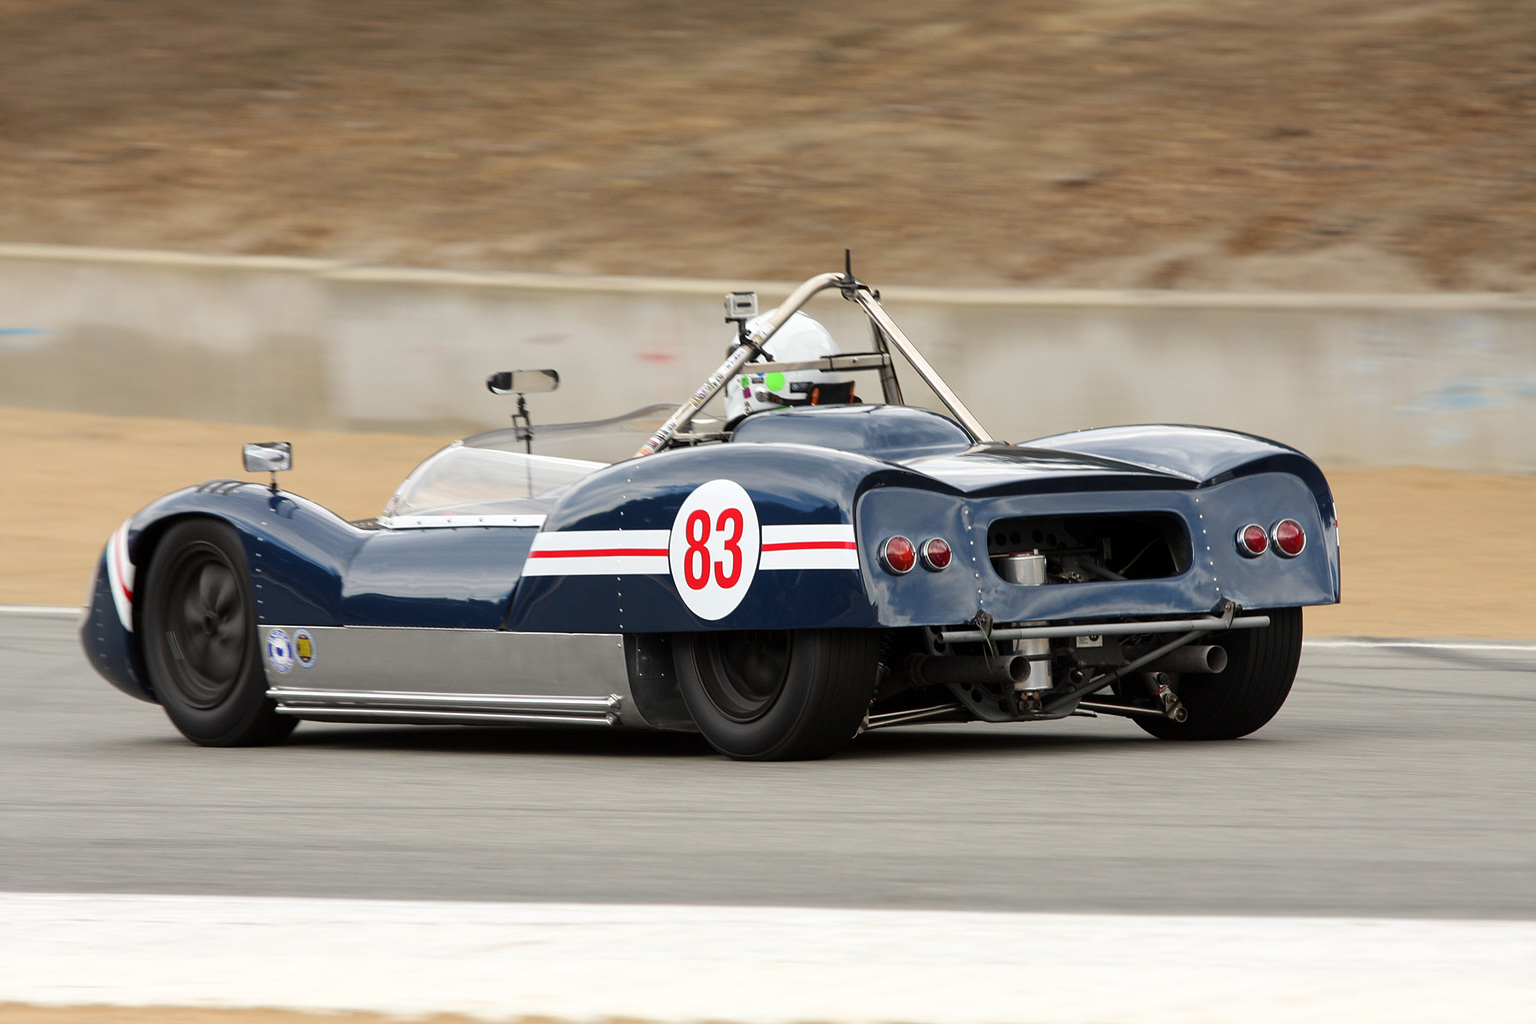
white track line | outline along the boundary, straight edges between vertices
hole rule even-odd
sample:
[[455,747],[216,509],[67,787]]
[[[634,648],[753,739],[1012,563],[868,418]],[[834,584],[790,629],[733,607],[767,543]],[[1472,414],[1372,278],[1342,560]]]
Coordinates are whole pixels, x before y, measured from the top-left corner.
[[[1308,638],[1303,641],[1304,648],[1332,649],[1355,648],[1417,648],[1443,650],[1536,652],[1536,643],[1508,643],[1497,641],[1426,641],[1406,639],[1346,638]],[[0,614],[34,615],[68,617],[79,617],[83,609],[76,607],[30,605],[0,605]]]
[[1303,648],[1330,649],[1368,648],[1506,652],[1536,653],[1536,643],[1509,643],[1497,641],[1439,641],[1395,639],[1349,638],[1319,638],[1303,640]]
[[0,1003],[150,1005],[356,1010],[403,1015],[454,1012],[489,1020],[533,1016],[572,1020],[733,1021],[742,1023],[911,1021],[935,1024],[1126,1022],[1466,1022],[1530,1022],[1536,1015],[1536,922],[1189,917],[381,901],[0,893]]

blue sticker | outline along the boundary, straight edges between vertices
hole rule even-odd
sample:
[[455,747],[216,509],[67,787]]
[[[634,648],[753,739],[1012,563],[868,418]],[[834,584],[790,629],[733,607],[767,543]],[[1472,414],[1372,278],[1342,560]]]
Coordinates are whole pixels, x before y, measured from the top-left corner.
[[267,640],[267,656],[269,663],[274,670],[281,674],[285,674],[291,671],[294,663],[293,650],[286,632],[280,629],[275,629],[269,634]]

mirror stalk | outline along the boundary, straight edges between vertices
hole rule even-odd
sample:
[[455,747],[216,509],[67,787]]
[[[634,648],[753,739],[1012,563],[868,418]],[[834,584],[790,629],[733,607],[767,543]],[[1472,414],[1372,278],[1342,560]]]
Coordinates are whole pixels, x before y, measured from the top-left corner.
[[528,412],[524,395],[518,392],[517,410],[512,418],[517,438],[524,441],[526,453],[531,455],[531,444],[533,433],[531,426],[531,419]]
[[557,390],[559,385],[559,374],[553,369],[503,371],[490,374],[486,379],[487,389],[496,395],[517,394],[517,408],[512,417],[516,439],[524,442],[526,452],[531,455],[531,444],[533,432],[525,398],[525,393],[544,393]]

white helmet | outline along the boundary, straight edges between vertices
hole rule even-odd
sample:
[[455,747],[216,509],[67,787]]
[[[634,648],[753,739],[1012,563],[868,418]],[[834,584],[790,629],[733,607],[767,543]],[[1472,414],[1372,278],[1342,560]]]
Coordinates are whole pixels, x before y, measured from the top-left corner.
[[[726,384],[726,422],[731,425],[747,414],[775,407],[817,404],[818,399],[824,402],[847,402],[852,400],[850,380],[841,374],[813,369],[766,373],[752,372],[752,363],[747,363],[739,374]],[[765,352],[773,361],[794,362],[818,359],[841,353],[838,345],[824,326],[803,312],[796,312],[764,345]],[[770,311],[747,322],[746,329],[749,335],[767,321],[774,311]],[[839,384],[828,397],[822,397],[820,389]]]

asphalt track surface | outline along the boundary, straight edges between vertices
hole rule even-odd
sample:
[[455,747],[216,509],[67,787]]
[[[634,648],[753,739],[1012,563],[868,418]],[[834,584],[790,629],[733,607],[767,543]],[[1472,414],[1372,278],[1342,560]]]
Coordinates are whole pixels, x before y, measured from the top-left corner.
[[119,695],[85,665],[68,618],[0,614],[0,890],[1025,911],[1536,919],[1536,651],[1421,648],[1308,648],[1294,693],[1273,724],[1242,742],[1183,745],[1154,741],[1124,720],[1073,720],[1045,725],[926,727],[870,733],[829,762],[760,765],[723,761],[692,736],[591,730],[474,730],[302,725],[285,746],[213,751],[184,742],[157,708]]

